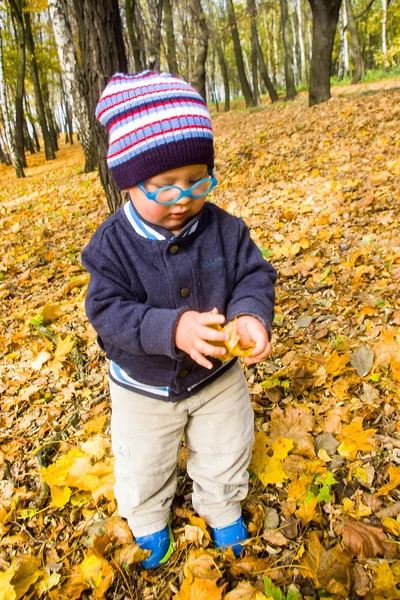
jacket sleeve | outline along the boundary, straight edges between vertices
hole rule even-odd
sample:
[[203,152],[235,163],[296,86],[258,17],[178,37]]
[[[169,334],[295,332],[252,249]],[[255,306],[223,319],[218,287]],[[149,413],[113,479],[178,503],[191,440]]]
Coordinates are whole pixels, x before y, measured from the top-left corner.
[[241,222],[240,227],[236,266],[234,290],[227,304],[226,315],[227,322],[242,315],[250,315],[256,317],[266,328],[271,338],[271,327],[274,316],[275,293],[274,286],[277,276],[277,272],[263,257],[259,249],[250,236],[250,232],[245,224]]
[[176,323],[185,309],[169,309],[155,308],[147,304],[140,302],[138,295],[131,289],[120,263],[111,259],[102,252],[93,239],[82,253],[82,262],[90,274],[90,278],[85,305],[87,316],[104,346],[113,346],[133,355],[165,355],[177,361],[182,354],[174,345]]

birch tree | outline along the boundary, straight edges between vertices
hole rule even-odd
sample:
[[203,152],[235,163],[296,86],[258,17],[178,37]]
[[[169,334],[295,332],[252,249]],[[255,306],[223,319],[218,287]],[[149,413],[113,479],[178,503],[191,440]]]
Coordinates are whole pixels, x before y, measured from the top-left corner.
[[13,165],[15,169],[17,178],[23,178],[25,175],[17,153],[8,112],[6,92],[6,87],[4,73],[2,42],[2,16],[0,12],[0,105],[3,117],[7,143]]
[[89,111],[83,90],[81,69],[78,60],[76,50],[73,39],[72,30],[68,15],[68,8],[65,0],[49,0],[48,5],[62,73],[66,96],[73,113],[73,116],[83,149],[85,158],[85,172],[93,171],[97,165],[96,153],[94,149],[94,145],[90,123]]

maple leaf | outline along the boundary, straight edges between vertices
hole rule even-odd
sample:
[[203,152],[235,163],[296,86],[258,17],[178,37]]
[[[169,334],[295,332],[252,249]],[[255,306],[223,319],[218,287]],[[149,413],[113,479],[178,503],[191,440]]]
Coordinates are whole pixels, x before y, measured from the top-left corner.
[[376,493],[377,496],[385,495],[394,489],[400,486],[400,467],[390,466],[388,470],[388,474],[390,479],[389,483],[386,484],[379,489]]
[[271,439],[275,440],[280,437],[293,440],[294,444],[294,453],[308,458],[315,457],[314,441],[312,437],[308,432],[312,431],[314,427],[314,418],[310,413],[309,409],[303,408],[288,407],[283,412],[280,408],[276,408],[271,412],[270,435]]
[[348,549],[351,555],[355,555],[358,559],[373,558],[378,555],[387,556],[388,548],[384,546],[384,542],[388,542],[388,538],[381,527],[372,525],[362,522],[350,520],[345,520],[343,527],[343,543],[346,549]]
[[378,343],[374,346],[375,354],[375,365],[378,366],[384,365],[390,368],[394,380],[400,383],[400,345],[395,339],[395,332],[394,328],[390,328],[382,331]]
[[184,579],[184,580],[178,594],[173,596],[174,600],[222,600],[224,590],[227,584],[226,583],[219,588],[215,580],[193,578],[195,579]]
[[0,574],[0,600],[18,600],[28,592],[29,588],[38,580],[42,573],[40,569],[41,561],[39,557],[22,556],[18,556],[13,558],[11,565],[6,571]]
[[[292,448],[294,444],[293,440],[288,440],[284,438],[277,438],[270,447],[268,438],[264,432],[260,431],[255,433],[255,441],[253,447],[253,455],[249,467],[251,471],[255,473],[265,487],[269,484],[281,483],[289,477],[283,469],[282,463]],[[272,456],[267,455],[272,451]]]
[[340,455],[349,458],[356,458],[358,451],[362,451],[367,452],[374,449],[375,447],[370,437],[376,432],[376,429],[370,429],[364,430],[362,426],[363,418],[356,418],[348,425],[343,425],[342,432],[337,436],[341,442],[337,450]]
[[313,531],[310,534],[307,546],[307,552],[301,558],[300,563],[306,569],[304,575],[310,577],[314,582],[317,589],[323,589],[331,594],[347,598],[349,593],[350,583],[350,568],[351,558],[337,545],[332,548],[325,550],[319,541],[317,533]]

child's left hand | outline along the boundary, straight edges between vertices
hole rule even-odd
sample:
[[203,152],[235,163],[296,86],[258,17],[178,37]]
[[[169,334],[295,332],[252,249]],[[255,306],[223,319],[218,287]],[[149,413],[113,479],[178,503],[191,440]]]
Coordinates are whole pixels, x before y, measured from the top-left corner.
[[236,318],[236,329],[240,339],[240,344],[244,347],[254,344],[255,346],[251,355],[243,359],[246,365],[250,365],[265,360],[271,352],[271,347],[267,330],[258,319],[249,315],[244,315]]

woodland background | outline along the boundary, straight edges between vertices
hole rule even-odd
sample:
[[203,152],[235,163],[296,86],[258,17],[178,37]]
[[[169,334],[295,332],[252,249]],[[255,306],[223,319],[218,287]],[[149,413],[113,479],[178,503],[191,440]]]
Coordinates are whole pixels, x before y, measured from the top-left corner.
[[[233,4],[239,38],[235,38],[231,5],[182,3],[110,2],[26,2],[11,0],[0,3],[1,59],[0,192],[0,600],[31,599],[262,600],[336,599],[395,600],[400,597],[400,397],[399,214],[400,164],[399,3],[358,2],[349,4],[261,3],[250,5]],[[269,360],[245,371],[256,417],[256,439],[251,466],[251,489],[243,510],[251,535],[241,558],[214,551],[206,525],[192,510],[184,444],[180,455],[178,492],[173,507],[174,554],[167,567],[150,573],[139,566],[142,555],[124,521],[118,517],[113,492],[113,458],[110,450],[107,366],[83,311],[88,276],[80,263],[80,252],[100,223],[123,201],[108,179],[104,164],[106,140],[91,111],[108,77],[124,65],[134,71],[139,65],[171,69],[190,79],[208,99],[213,118],[219,184],[211,199],[246,221],[263,254],[279,271],[273,350]],[[314,78],[314,97],[311,92],[314,23],[328,11],[334,24],[327,81]],[[349,86],[349,76],[358,79],[350,22],[354,15],[362,65],[361,82]],[[245,98],[243,71],[254,99]],[[291,93],[290,68],[296,94]]]

